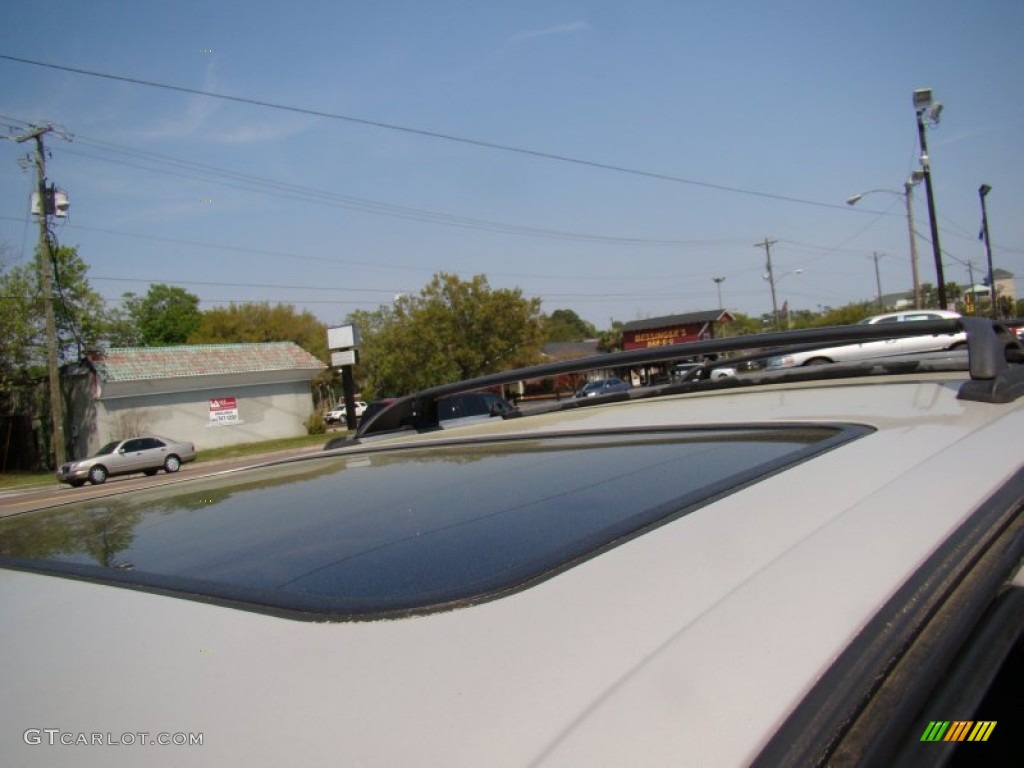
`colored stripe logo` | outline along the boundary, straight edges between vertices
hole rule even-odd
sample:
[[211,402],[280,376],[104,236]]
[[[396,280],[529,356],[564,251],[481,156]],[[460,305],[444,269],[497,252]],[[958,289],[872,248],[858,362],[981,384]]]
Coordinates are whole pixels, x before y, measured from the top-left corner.
[[930,721],[919,741],[937,742],[939,741],[954,742],[972,741],[979,742],[988,740],[998,721]]

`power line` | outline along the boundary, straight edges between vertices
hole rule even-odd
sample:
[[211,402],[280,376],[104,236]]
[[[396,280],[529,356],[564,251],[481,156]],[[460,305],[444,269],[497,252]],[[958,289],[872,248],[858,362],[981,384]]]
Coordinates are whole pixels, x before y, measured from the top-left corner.
[[[268,288],[284,290],[294,290],[347,291],[361,293],[377,293],[394,294],[394,289],[374,288],[334,288],[321,286],[285,285],[270,283],[246,283],[215,281],[202,281],[174,279],[172,284],[179,285],[212,286],[229,287],[262,288]],[[162,281],[145,278],[133,278],[90,276],[90,280],[100,281],[127,282],[140,282],[157,283]]]
[[[665,247],[698,246],[725,241],[659,239],[595,234],[549,229],[460,216],[324,191],[275,181],[254,176],[159,156],[160,161],[196,169],[201,172],[240,181],[238,183],[190,175],[169,170],[139,165],[125,161],[64,148],[65,153],[189,179],[197,179],[231,188],[260,192],[274,196],[373,214],[451,226],[495,232],[502,234],[519,235],[560,240],[570,240],[603,244]],[[155,154],[129,150],[142,154]]]
[[[430,269],[422,267],[352,260],[347,259],[237,246],[161,236],[70,223],[66,223],[62,226],[72,229],[160,242],[241,253],[307,260],[331,264],[367,267],[406,271],[417,273],[428,273],[447,270]],[[548,275],[521,273],[512,273],[488,271],[488,276],[518,279],[541,279],[578,280],[582,279],[580,274]],[[586,280],[621,283],[631,280],[647,280],[646,276],[623,277],[619,276],[607,277],[588,275]],[[703,241],[704,245],[723,246],[733,244],[732,239],[722,241]],[[21,223],[21,218],[0,215],[0,219]]]
[[238,103],[358,124],[370,127],[452,142],[493,150],[609,171],[721,191],[818,207],[846,210],[846,206],[719,184],[699,181],[669,174],[638,169],[565,155],[520,147],[364,118],[209,91],[136,78],[55,64],[0,53],[0,59],[66,72],[212,98]]

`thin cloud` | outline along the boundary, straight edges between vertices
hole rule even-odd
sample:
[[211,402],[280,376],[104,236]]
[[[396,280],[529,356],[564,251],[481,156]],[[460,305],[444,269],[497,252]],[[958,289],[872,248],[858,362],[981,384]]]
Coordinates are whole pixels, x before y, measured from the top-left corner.
[[942,136],[934,131],[929,131],[929,138],[932,146],[942,146],[957,143],[964,140],[980,138],[989,134],[996,133],[1010,129],[1017,129],[1024,121],[1024,120],[1013,120],[1000,123],[992,124],[980,127],[970,130],[962,131],[951,136]]
[[[171,119],[162,118],[159,127],[143,131],[142,136],[147,139],[190,139],[206,131],[209,119],[221,106],[210,99],[197,95],[187,96],[184,109],[176,108],[176,117]],[[217,85],[217,79],[214,70],[214,60],[207,65],[204,75],[202,89],[213,90]]]
[[586,22],[580,21],[577,21],[566,24],[558,25],[542,29],[526,31],[513,35],[510,40],[511,43],[520,43],[525,41],[543,37],[562,35],[573,34],[587,30],[589,26]]
[[260,121],[211,133],[206,139],[212,143],[242,144],[277,141],[291,138],[305,132],[316,122],[310,118],[306,119],[267,121]]

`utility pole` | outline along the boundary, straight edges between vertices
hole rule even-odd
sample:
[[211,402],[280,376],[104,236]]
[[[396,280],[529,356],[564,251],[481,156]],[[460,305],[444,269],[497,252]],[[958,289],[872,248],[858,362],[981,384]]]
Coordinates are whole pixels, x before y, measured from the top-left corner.
[[57,354],[57,333],[52,298],[51,252],[48,225],[48,217],[50,209],[49,197],[46,185],[44,135],[53,129],[48,125],[36,129],[26,135],[15,138],[19,144],[34,139],[36,148],[37,189],[40,208],[39,220],[40,287],[44,305],[47,357],[50,391],[50,404],[52,427],[51,440],[57,467],[65,462],[65,444],[63,403],[60,385]]
[[906,214],[908,223],[910,252],[915,309],[923,309],[923,304],[919,276],[918,257],[913,217],[912,192],[916,177],[917,171],[904,184],[904,196],[906,207]]
[[765,278],[770,284],[775,330],[781,330],[777,301],[770,249],[777,241],[766,238],[762,243],[754,243],[755,247],[764,247],[766,254],[766,273]]
[[881,311],[884,311],[884,307],[882,293],[882,289],[879,268],[879,260],[882,255],[877,252],[873,252],[873,256],[876,280],[878,304]]
[[990,312],[993,319],[997,318],[999,314],[997,306],[996,286],[994,280],[994,273],[991,246],[989,236],[989,229],[987,213],[986,198],[991,189],[990,185],[982,184],[979,188],[979,194],[982,211],[982,227],[981,234],[985,242],[986,247],[990,301]]

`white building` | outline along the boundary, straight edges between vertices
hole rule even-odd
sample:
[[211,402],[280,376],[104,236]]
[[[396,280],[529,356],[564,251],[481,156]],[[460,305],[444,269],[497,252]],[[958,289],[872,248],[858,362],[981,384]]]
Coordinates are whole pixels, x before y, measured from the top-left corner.
[[192,345],[138,348],[114,348],[90,354],[87,360],[64,368],[65,391],[69,394],[68,433],[72,458],[86,457],[108,441],[148,433],[193,442],[198,449],[306,435],[305,423],[313,410],[310,381],[327,366],[293,342],[264,343]]

